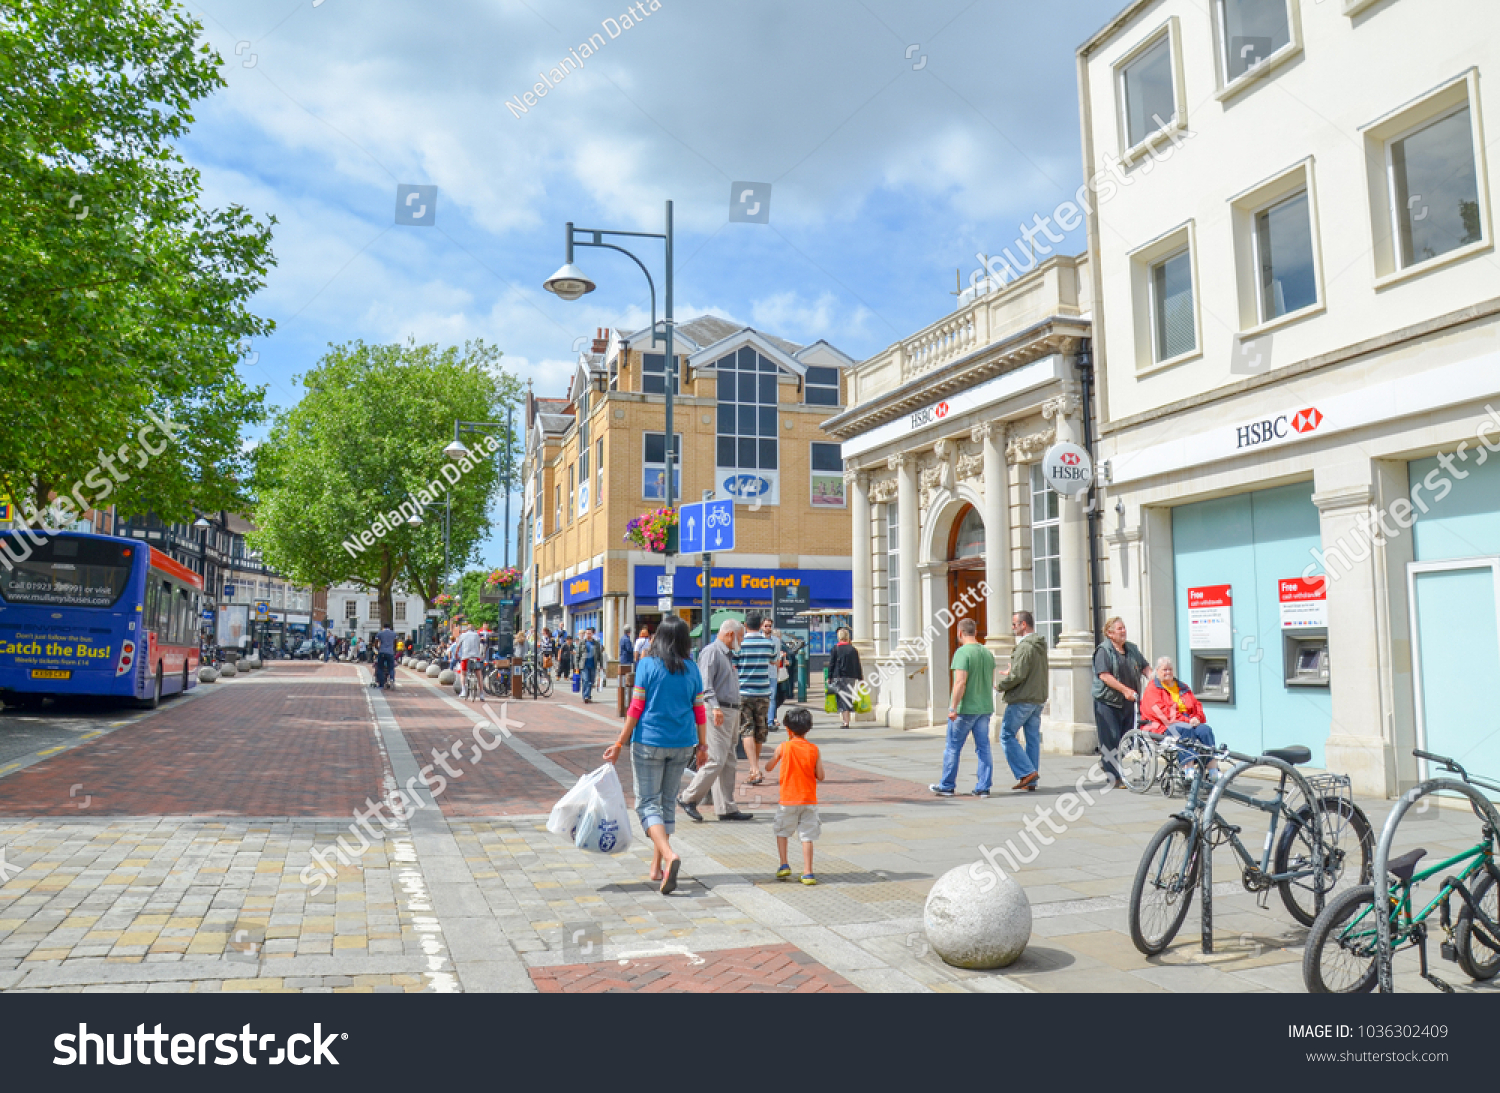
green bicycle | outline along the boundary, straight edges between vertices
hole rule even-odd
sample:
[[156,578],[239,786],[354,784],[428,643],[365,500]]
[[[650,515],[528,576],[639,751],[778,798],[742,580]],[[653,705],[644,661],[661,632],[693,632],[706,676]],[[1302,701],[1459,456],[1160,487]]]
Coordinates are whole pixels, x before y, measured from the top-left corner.
[[[1383,977],[1388,992],[1390,955],[1403,948],[1418,949],[1422,977],[1447,994],[1454,989],[1429,971],[1427,945],[1430,917],[1436,910],[1444,937],[1439,950],[1444,959],[1456,962],[1473,981],[1488,981],[1500,973],[1500,868],[1495,860],[1497,834],[1493,809],[1472,786],[1500,792],[1500,785],[1468,774],[1455,760],[1417,750],[1414,754],[1461,776],[1462,784],[1445,779],[1425,782],[1409,793],[1392,813],[1382,834],[1381,850],[1388,851],[1394,831],[1406,809],[1420,797],[1442,788],[1464,792],[1482,823],[1482,838],[1477,844],[1418,873],[1416,867],[1428,851],[1418,848],[1386,862],[1386,872],[1395,883],[1381,886],[1388,909],[1384,931],[1375,912],[1375,886],[1366,884],[1346,890],[1327,904],[1310,931],[1303,959],[1304,982],[1311,993],[1368,993]],[[1414,889],[1439,874],[1446,874],[1437,893],[1420,911],[1415,911]],[[1456,895],[1461,904],[1455,917],[1451,905]]]

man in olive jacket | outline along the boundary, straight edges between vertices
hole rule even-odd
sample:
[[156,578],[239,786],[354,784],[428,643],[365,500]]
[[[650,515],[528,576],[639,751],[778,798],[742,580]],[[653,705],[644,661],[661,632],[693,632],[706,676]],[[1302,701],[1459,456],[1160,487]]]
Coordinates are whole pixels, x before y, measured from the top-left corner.
[[[1008,673],[997,682],[996,687],[1002,694],[1006,706],[1000,731],[1007,762],[1018,780],[1013,789],[1035,791],[1038,782],[1041,745],[1040,712],[1048,697],[1049,673],[1047,644],[1044,637],[1034,632],[1034,617],[1029,611],[1018,611],[1012,617],[1012,632],[1018,638]],[[1024,749],[1017,737],[1024,727],[1026,743]]]

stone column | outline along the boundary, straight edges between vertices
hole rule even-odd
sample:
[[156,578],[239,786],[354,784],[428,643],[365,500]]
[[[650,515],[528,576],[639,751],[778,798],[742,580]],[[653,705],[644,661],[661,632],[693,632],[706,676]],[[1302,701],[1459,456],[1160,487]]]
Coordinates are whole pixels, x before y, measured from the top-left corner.
[[920,508],[918,490],[918,463],[915,453],[904,453],[890,457],[887,465],[898,473],[898,542],[899,554],[900,630],[903,640],[915,640],[921,637],[923,630],[921,591],[918,580]]
[[863,661],[869,662],[874,656],[873,633],[873,602],[871,512],[868,475],[857,471],[851,471],[845,474],[846,488],[849,494],[852,526],[852,589],[853,641]]
[[1008,476],[1004,456],[1006,428],[1003,422],[991,421],[975,426],[971,432],[972,441],[982,444],[982,470],[984,486],[982,516],[985,527],[985,580],[988,586],[986,644],[998,659],[1008,659],[1014,647],[1014,638],[1010,631],[1010,618],[1012,611]]

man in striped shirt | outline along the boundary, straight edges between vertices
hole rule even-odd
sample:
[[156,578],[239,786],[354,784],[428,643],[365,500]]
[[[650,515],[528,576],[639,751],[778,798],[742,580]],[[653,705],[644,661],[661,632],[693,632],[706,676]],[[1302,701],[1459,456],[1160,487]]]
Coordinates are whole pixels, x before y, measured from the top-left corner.
[[758,785],[763,781],[760,765],[761,746],[767,742],[769,731],[768,717],[774,683],[771,665],[777,653],[776,641],[761,634],[762,616],[752,613],[746,620],[746,632],[736,661],[738,670],[741,707],[741,734],[752,772],[747,784]]

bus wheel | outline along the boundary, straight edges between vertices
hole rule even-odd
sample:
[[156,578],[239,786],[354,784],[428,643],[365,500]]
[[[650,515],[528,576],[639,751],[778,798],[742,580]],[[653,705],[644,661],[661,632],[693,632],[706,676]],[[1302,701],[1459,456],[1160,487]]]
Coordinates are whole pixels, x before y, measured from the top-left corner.
[[149,709],[155,709],[159,707],[162,694],[163,675],[162,667],[159,663],[154,678],[152,693],[148,697],[138,700],[137,704],[140,708]]

